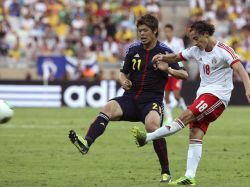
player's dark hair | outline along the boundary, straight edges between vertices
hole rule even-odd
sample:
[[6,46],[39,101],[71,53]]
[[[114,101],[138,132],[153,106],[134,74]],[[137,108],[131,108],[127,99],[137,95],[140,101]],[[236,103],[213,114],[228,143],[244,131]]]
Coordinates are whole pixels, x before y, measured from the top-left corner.
[[158,19],[154,16],[150,14],[147,14],[141,17],[137,20],[137,25],[136,23],[137,28],[141,25],[145,25],[149,27],[152,31],[156,31],[155,30],[157,31],[155,35],[156,35],[157,38],[158,36],[158,26],[159,22],[158,24]]
[[173,32],[174,28],[172,24],[167,24],[166,23],[165,28],[170,28]]
[[208,33],[210,37],[211,36],[214,34],[215,30],[215,29],[214,25],[207,23],[209,22],[203,21],[196,21],[198,22],[194,22],[191,26],[190,32],[194,30],[195,31],[202,35],[205,35],[203,34]]

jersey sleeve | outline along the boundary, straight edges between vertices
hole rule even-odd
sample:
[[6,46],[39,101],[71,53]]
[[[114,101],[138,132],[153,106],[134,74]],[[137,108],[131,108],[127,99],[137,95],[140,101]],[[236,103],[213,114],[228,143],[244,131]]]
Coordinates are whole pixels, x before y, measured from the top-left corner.
[[221,48],[223,52],[222,55],[223,53],[223,58],[230,67],[232,67],[232,65],[236,63],[241,61],[239,57],[232,48],[224,44],[220,44],[223,45]]
[[179,53],[180,56],[183,61],[187,61],[193,58],[194,58],[196,48],[195,47],[194,45],[193,47],[185,49]]
[[[180,69],[184,69],[184,66],[182,62],[177,62],[179,63],[173,63],[169,64],[169,68],[170,67],[173,69],[179,70]],[[166,47],[165,49],[165,53],[174,53],[170,48]]]

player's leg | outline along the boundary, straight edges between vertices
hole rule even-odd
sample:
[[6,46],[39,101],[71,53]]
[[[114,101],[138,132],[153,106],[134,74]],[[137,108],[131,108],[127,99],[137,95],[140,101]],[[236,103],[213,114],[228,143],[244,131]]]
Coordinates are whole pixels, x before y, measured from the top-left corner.
[[89,127],[88,131],[85,137],[86,138],[84,138],[80,136],[73,130],[72,129],[69,133],[69,137],[71,141],[78,149],[82,154],[86,154],[92,144],[97,138],[103,134],[110,120],[115,120],[119,119],[122,115],[123,113],[121,108],[118,102],[114,100],[110,100],[104,107],[96,118]]
[[196,174],[196,172],[202,153],[202,143],[205,132],[203,131],[206,131],[208,124],[207,124],[203,130],[199,128],[191,128],[190,131],[189,142],[189,146],[187,158],[187,163],[185,177],[190,178],[195,178]]
[[174,96],[178,103],[178,105],[182,110],[186,110],[187,108],[186,104],[182,96],[181,95],[180,90],[173,90]]
[[196,185],[196,181],[195,179],[196,173],[202,154],[202,144],[203,138],[208,127],[208,123],[204,122],[205,123],[193,122],[191,126],[189,137],[189,146],[188,150],[187,159],[186,171],[184,176],[179,178],[178,179],[171,182],[170,185]]
[[113,121],[118,119],[122,116],[122,112],[123,113],[121,108],[117,101],[113,100],[110,100],[101,111],[95,120],[91,125],[85,137],[85,138],[87,141],[89,146],[100,136],[103,134],[110,120]]
[[165,125],[155,131],[151,133],[147,133],[146,142],[157,139],[164,137],[170,136],[170,135],[174,134],[184,128],[185,128],[186,125],[195,120],[195,117],[192,112],[188,109],[184,111],[183,111],[179,117],[170,124],[169,125]]
[[207,130],[210,123],[211,122],[215,120],[221,115],[225,108],[222,102],[216,97],[210,94],[202,96],[201,100],[204,105],[203,105],[202,109],[201,109],[199,104],[194,107],[191,104],[190,108],[195,115],[197,120],[194,122],[190,124],[189,148],[188,150],[187,161],[186,171],[185,176],[180,178],[175,181],[174,181],[170,184],[179,185],[195,185],[196,183],[195,179],[196,173],[202,153],[202,144],[203,138]]
[[192,128],[191,130],[190,128],[189,145],[189,146],[187,158],[186,172],[184,176],[172,182],[171,181],[171,185],[195,185],[196,183],[195,178],[196,172],[202,153],[202,141],[205,133],[199,128]]
[[192,105],[189,106],[187,110],[183,111],[179,117],[173,122],[169,125],[166,125],[162,127],[151,133],[147,133],[146,136],[141,136],[139,135],[144,133],[138,130],[139,129],[134,129],[133,133],[135,138],[140,141],[140,146],[144,145],[145,144],[149,141],[157,139],[174,134],[179,131],[191,122],[198,121],[199,121],[205,117],[211,115],[218,110],[217,109],[217,108],[222,109],[224,110],[224,106],[221,100],[220,100],[215,96],[207,93],[200,96],[194,101]]
[[168,79],[168,80],[165,86],[164,91],[164,112],[166,117],[166,121],[163,123],[166,124],[171,123],[173,121],[172,110],[171,104],[170,101],[170,94],[172,90],[172,81],[173,77],[169,76]]
[[165,100],[164,105],[164,112],[166,117],[166,121],[163,123],[166,124],[171,123],[173,120],[172,112],[172,108],[170,102],[170,91],[166,90],[165,89],[164,96],[164,102]]
[[[170,182],[171,180],[171,176],[169,168],[169,162],[168,157],[167,144],[165,138],[161,138],[153,141],[153,146],[156,153],[158,157],[161,167],[161,178],[160,182]],[[149,110],[148,114],[146,115],[144,125],[145,123],[145,128],[147,132],[152,132],[159,128],[161,126],[163,118],[161,106],[159,104],[155,103],[152,103],[145,107],[146,110]]]
[[138,143],[139,141],[139,146],[143,146],[144,145],[149,141],[157,139],[174,134],[182,129],[188,124],[191,122],[202,119],[203,117],[207,115],[206,113],[207,109],[210,113],[212,111],[217,107],[224,106],[222,102],[216,97],[211,94],[204,94],[200,96],[193,102],[193,104],[189,106],[187,110],[183,111],[179,117],[174,121],[170,124],[162,127],[151,133],[147,133],[145,136],[145,132],[140,131],[136,128],[133,129],[133,133],[135,138]]
[[145,133],[144,131],[140,131],[138,127],[134,127],[132,128],[132,132],[138,146],[142,146],[146,144],[147,144],[147,142],[165,137],[172,135],[184,128],[189,123],[193,121],[195,121],[195,117],[192,112],[188,109],[184,111],[183,111],[179,117],[170,124],[165,125],[159,128],[153,132],[149,133]]
[[184,100],[181,95],[182,81],[181,79],[172,78],[174,79],[173,82],[173,90],[174,96],[178,103],[178,105],[182,110],[186,110],[187,108],[187,107]]

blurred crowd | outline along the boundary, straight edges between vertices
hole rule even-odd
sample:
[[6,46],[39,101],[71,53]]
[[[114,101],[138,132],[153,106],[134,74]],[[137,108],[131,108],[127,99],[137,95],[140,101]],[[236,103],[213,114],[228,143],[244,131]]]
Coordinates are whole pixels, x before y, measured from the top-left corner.
[[[37,56],[58,56],[63,55],[69,58],[73,64],[81,69],[88,66],[82,64],[100,63],[104,62],[117,63],[121,61],[127,45],[133,41],[136,37],[136,31],[135,20],[140,16],[148,12],[153,14],[160,18],[160,6],[157,0],[110,0],[106,1],[98,0],[1,0],[0,7],[0,56],[8,58],[7,62],[10,67],[21,65],[17,62],[23,61],[30,67],[35,66]],[[90,75],[94,74],[97,72],[88,73]]]
[[[189,20],[190,24],[191,23],[198,20],[206,20],[210,22],[215,25],[216,29],[215,34],[214,33],[215,38],[222,42],[226,43],[233,48],[240,57],[246,69],[250,74],[250,0],[190,0],[191,16]],[[235,74],[235,80],[238,80],[238,76]]]
[[[101,0],[0,0],[0,66],[6,66],[11,68],[26,67],[36,67],[37,56],[65,56],[71,65],[66,68],[68,73],[66,78],[70,80],[86,77],[94,77],[101,72],[98,64],[107,62],[113,64],[119,64],[123,57],[124,51],[128,45],[136,39],[136,28],[135,23],[137,18],[146,13],[154,14],[159,20],[163,22],[161,12],[161,1],[155,0],[109,0],[105,1]],[[233,47],[243,60],[250,63],[250,0],[189,0],[191,16],[187,21],[189,24],[197,20],[204,19],[216,25],[216,30],[215,37],[219,40],[228,44]],[[185,47],[190,45],[189,37],[183,36]]]

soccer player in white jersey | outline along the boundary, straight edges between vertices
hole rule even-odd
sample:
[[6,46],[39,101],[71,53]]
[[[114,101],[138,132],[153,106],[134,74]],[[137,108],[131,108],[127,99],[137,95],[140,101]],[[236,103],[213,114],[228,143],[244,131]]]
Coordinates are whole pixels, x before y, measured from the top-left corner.
[[152,59],[159,67],[163,63],[172,63],[193,58],[198,61],[201,81],[200,86],[197,92],[197,96],[193,103],[189,106],[187,110],[183,111],[179,117],[169,125],[164,126],[151,133],[146,133],[138,129],[138,127],[134,127],[132,131],[136,139],[138,146],[143,146],[149,141],[174,134],[182,129],[187,125],[190,124],[189,148],[187,158],[187,164],[185,176],[178,179],[170,184],[175,185],[195,185],[196,183],[195,178],[196,172],[202,153],[202,141],[210,123],[216,120],[222,113],[227,106],[231,96],[231,92],[233,89],[233,71],[236,71],[242,79],[245,89],[245,93],[249,103],[250,103],[250,81],[247,73],[240,62],[240,60],[232,48],[223,43],[216,41],[211,37],[215,31],[214,26],[204,21],[199,21],[192,24],[189,36],[192,41],[194,46],[185,50],[178,54],[167,54],[165,55],[161,54],[157,55]]
[[[172,112],[174,106],[171,104],[170,99],[170,93],[172,92],[177,102],[177,106],[179,106],[182,110],[186,110],[188,108],[187,107],[184,100],[181,95],[182,81],[181,79],[178,79],[170,75],[169,74],[168,80],[165,86],[164,91],[164,110],[166,117],[166,121],[163,123],[166,124],[170,123],[173,121],[173,117]],[[164,28],[164,31],[166,39],[166,40],[162,42],[167,45],[169,47],[175,52],[173,53],[177,53],[183,50],[184,50],[184,43],[182,39],[177,37],[173,35],[174,28],[173,25],[169,24],[166,24]]]

